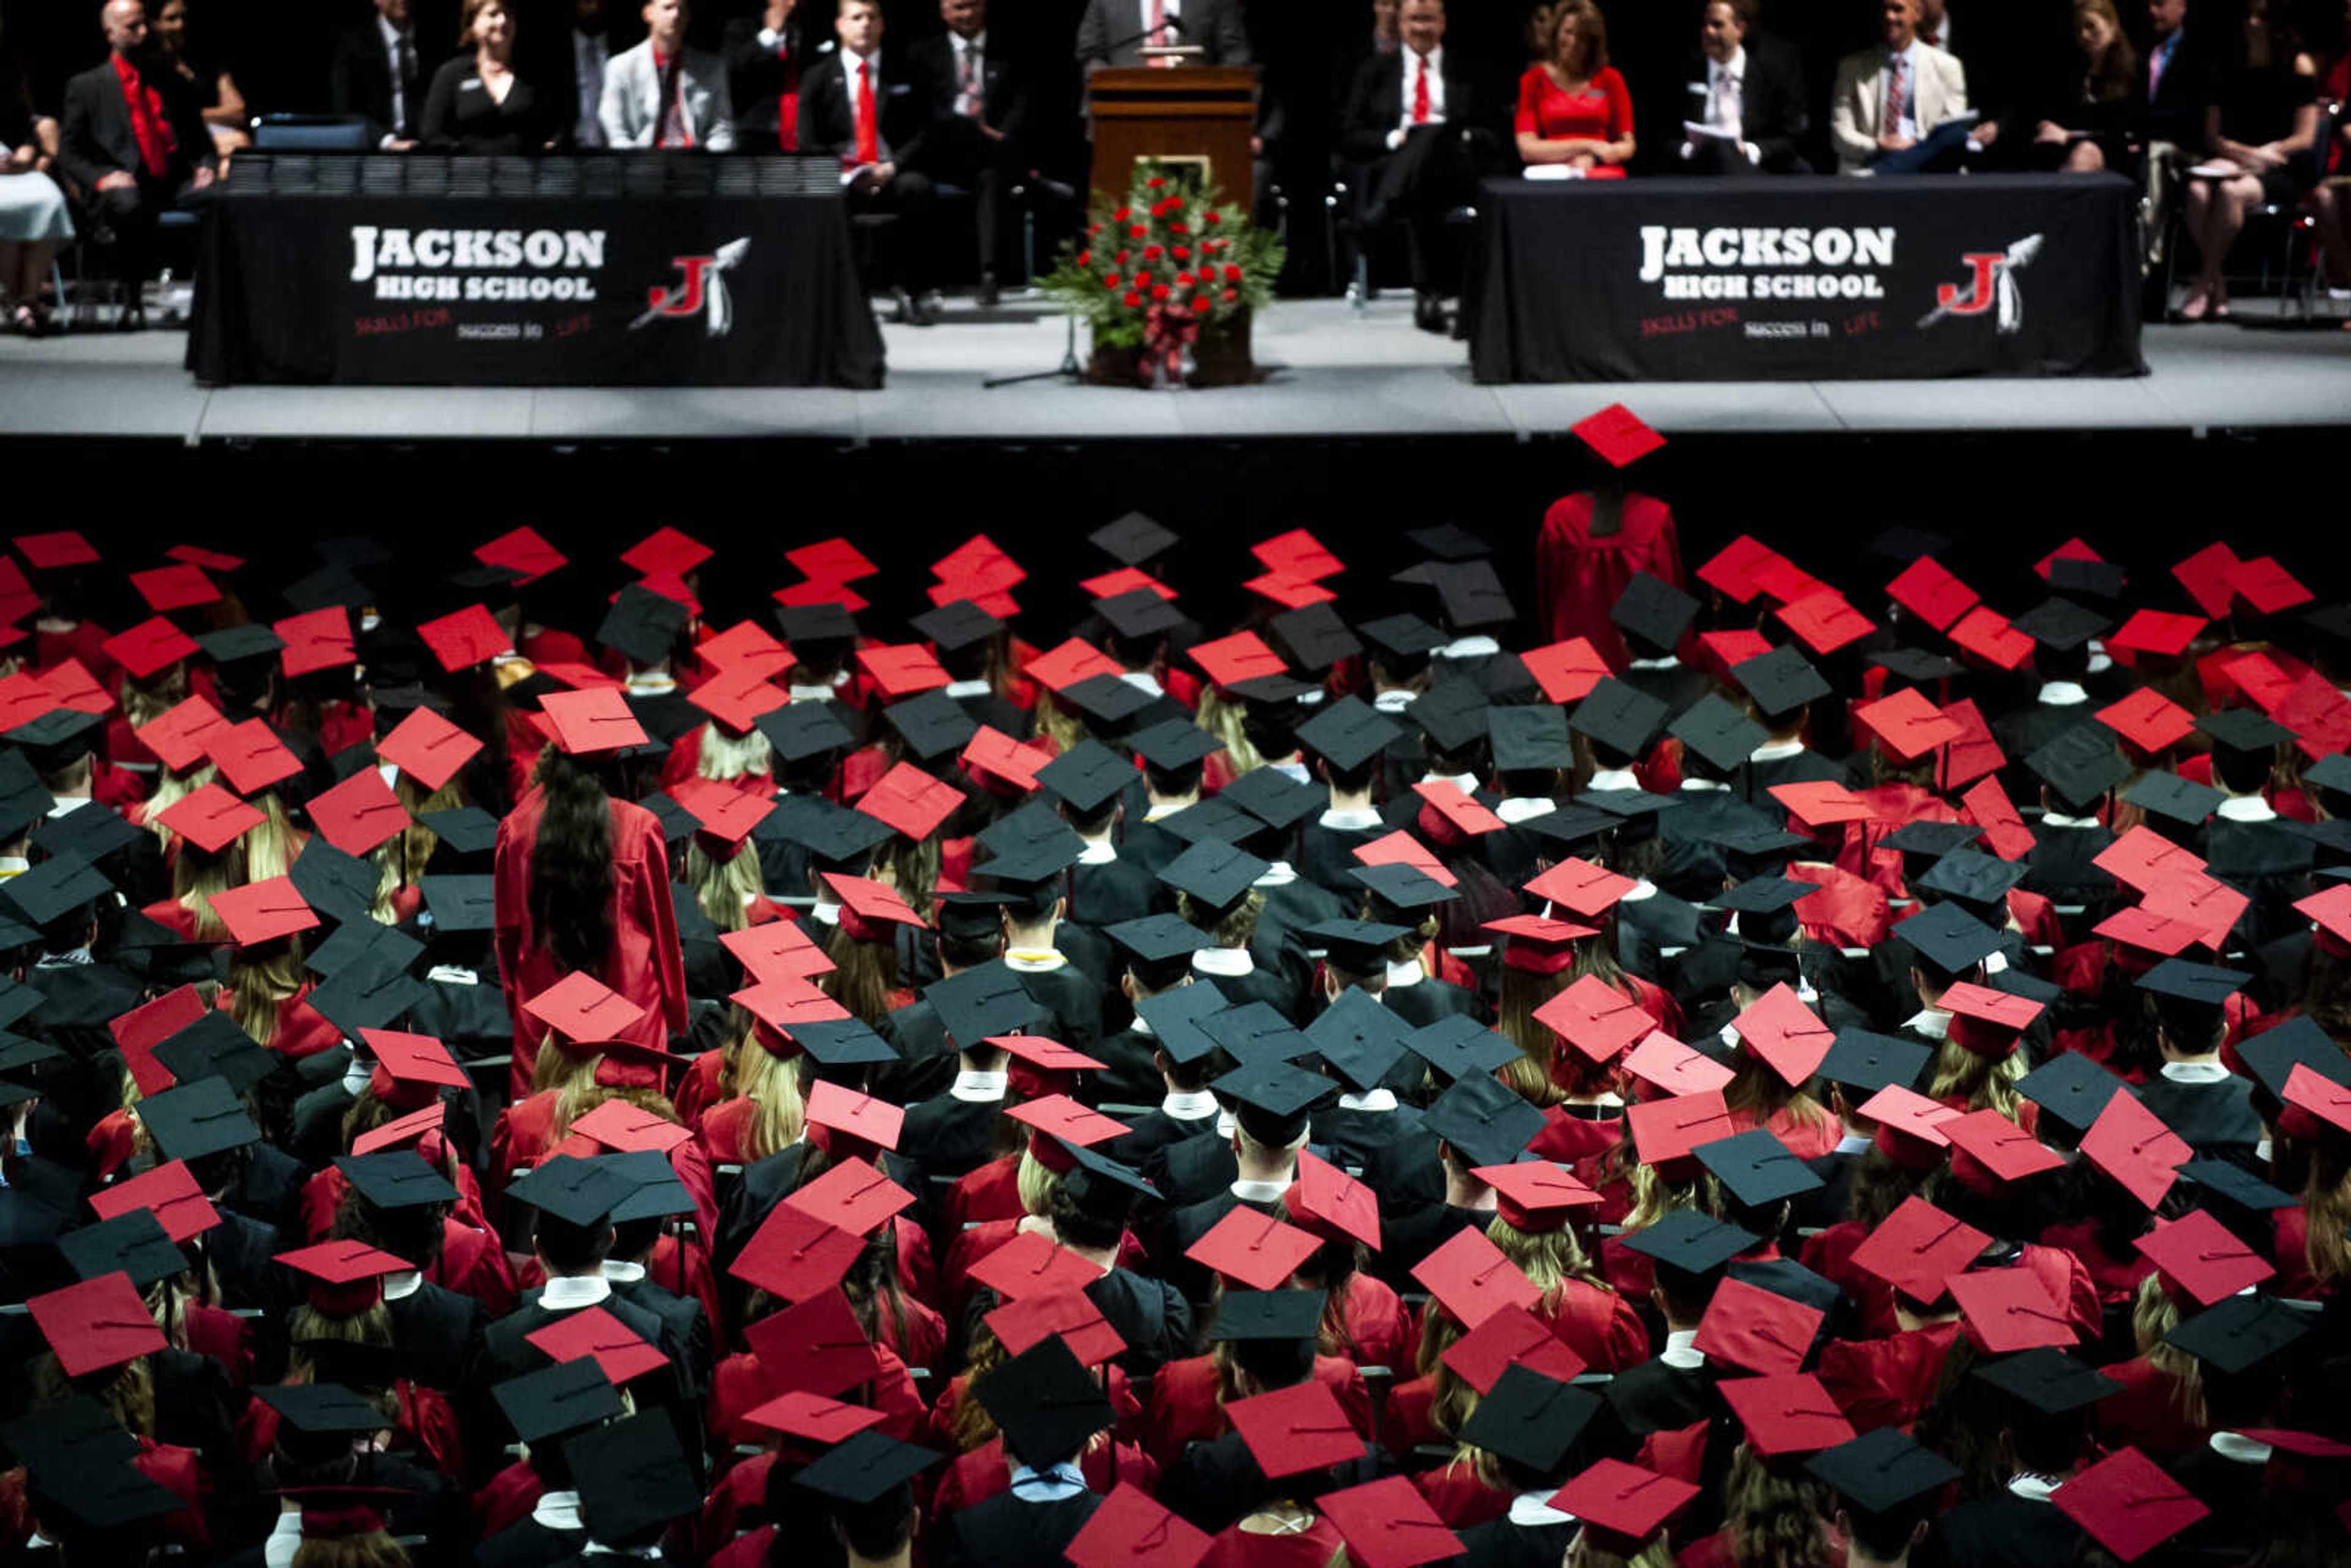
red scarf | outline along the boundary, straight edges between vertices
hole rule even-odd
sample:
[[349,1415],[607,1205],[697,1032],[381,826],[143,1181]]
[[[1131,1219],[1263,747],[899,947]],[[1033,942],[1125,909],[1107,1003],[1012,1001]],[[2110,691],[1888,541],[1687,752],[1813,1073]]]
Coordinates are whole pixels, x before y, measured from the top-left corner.
[[134,134],[146,173],[154,179],[167,177],[177,144],[158,90],[143,83],[136,68],[121,54],[113,55],[112,62],[123,89]]

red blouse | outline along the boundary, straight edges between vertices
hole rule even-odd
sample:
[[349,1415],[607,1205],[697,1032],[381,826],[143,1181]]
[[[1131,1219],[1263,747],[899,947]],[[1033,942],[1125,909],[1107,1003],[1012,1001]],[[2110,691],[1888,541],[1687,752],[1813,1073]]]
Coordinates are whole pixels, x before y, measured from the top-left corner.
[[[1575,138],[1614,142],[1632,133],[1634,111],[1623,77],[1613,68],[1603,68],[1581,92],[1572,94],[1560,88],[1541,64],[1531,66],[1520,80],[1515,123],[1517,133],[1535,135],[1547,141]],[[1622,179],[1625,172],[1623,166],[1601,164],[1585,171],[1591,179]]]

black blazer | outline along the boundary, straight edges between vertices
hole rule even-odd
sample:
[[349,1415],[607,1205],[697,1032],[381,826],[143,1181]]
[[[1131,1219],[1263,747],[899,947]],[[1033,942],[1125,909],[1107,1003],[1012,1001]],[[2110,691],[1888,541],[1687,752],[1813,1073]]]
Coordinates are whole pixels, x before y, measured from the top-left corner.
[[796,7],[785,28],[787,52],[781,54],[760,44],[761,16],[737,16],[726,21],[721,48],[727,68],[730,98],[736,111],[738,134],[751,132],[766,137],[778,133],[782,94],[796,89],[810,47],[803,22],[807,11]]
[[[1400,124],[1407,50],[1400,47],[1391,54],[1368,56],[1359,67],[1350,87],[1340,126],[1340,147],[1343,157],[1359,163],[1373,162],[1387,152],[1386,136]],[[1441,71],[1445,90],[1446,125],[1492,131],[1485,99],[1465,59],[1447,48]]]
[[[856,138],[842,52],[834,47],[811,63],[803,73],[799,106],[799,144],[801,153],[848,156],[853,152]],[[924,97],[901,67],[884,55],[876,86],[878,129],[891,161],[904,167],[918,156],[928,117]]]
[[[371,17],[364,26],[347,30],[338,37],[330,68],[330,103],[334,113],[365,119],[371,146],[393,133],[393,77],[376,23]],[[412,32],[418,63],[405,105],[405,120],[409,137],[421,139],[425,99],[438,59],[424,45],[422,26]]]
[[[58,167],[85,193],[92,193],[102,176],[120,172],[143,175],[143,165],[120,80],[110,59],[69,79],[65,91]],[[217,168],[212,139],[185,82],[159,66],[142,74],[142,80],[158,89],[176,145],[168,181],[174,186],[185,181],[198,168]]]
[[[1741,139],[1755,145],[1761,154],[1760,169],[1766,172],[1802,172],[1797,146],[1808,131],[1809,122],[1801,61],[1793,47],[1766,35],[1750,32],[1743,42],[1747,58],[1742,90]],[[1700,54],[1686,63],[1684,80],[1690,84],[1683,118],[1691,120],[1703,120],[1708,61]]]
[[569,139],[570,125],[559,120],[552,95],[542,94],[517,73],[503,103],[494,99],[479,79],[473,56],[461,56],[444,62],[434,74],[427,95],[419,139],[435,150],[475,155],[535,155]]
[[[1032,96],[1024,77],[998,35],[991,34],[982,61],[984,123],[1003,133],[1007,143],[1019,146],[1027,130]],[[958,86],[955,52],[948,35],[939,34],[917,39],[907,49],[907,68],[922,99],[927,120],[935,122],[955,115]]]

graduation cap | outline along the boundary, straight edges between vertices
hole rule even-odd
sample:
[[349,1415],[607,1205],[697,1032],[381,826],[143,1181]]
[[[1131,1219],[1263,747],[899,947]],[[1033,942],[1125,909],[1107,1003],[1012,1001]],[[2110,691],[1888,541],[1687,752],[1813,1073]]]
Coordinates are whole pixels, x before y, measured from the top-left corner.
[[1438,679],[1406,709],[1406,716],[1438,750],[1450,756],[1467,752],[1487,735],[1488,702],[1483,692],[1464,679],[1447,677]]
[[2351,1062],[2323,1028],[2306,1016],[2297,1014],[2236,1043],[2234,1049],[2248,1071],[2272,1096],[2283,1101],[2296,1067],[2302,1067],[2342,1087],[2351,1088]]
[[814,796],[786,795],[755,831],[756,837],[796,844],[806,849],[814,862],[821,868],[843,868],[860,864],[869,853],[892,837],[894,829],[878,819]]
[[1392,666],[1421,659],[1447,643],[1444,632],[1415,614],[1400,613],[1359,622],[1354,630],[1380,660]]
[[2122,800],[2141,809],[2144,812],[2191,829],[2202,824],[2227,798],[2224,791],[2189,780],[2160,769],[2145,774],[2125,789]]
[[2039,645],[2062,651],[2078,647],[2106,632],[2114,622],[2106,615],[2062,597],[2053,597],[2011,619],[2011,625],[2032,636]]
[[852,1434],[795,1472],[792,1484],[851,1506],[872,1505],[898,1487],[904,1486],[944,1457],[937,1452],[902,1442],[870,1427]]
[[2065,729],[2024,757],[2026,767],[2043,780],[2062,801],[2077,806],[2089,805],[2129,778],[2132,770],[2117,750],[2112,734],[2100,725],[2085,722]]
[[1686,1208],[1673,1211],[1656,1223],[1623,1237],[1623,1245],[1656,1260],[1692,1274],[1705,1274],[1756,1246],[1761,1239],[1739,1227]]
[[1398,861],[1349,868],[1348,876],[1371,892],[1380,903],[1409,915],[1441,904],[1457,901],[1462,896],[1458,890],[1417,865]]
[[115,1271],[29,1298],[24,1304],[68,1376],[77,1379],[168,1347],[130,1274]]
[[1501,1457],[1534,1475],[1554,1474],[1604,1403],[1598,1394],[1520,1365],[1506,1366],[1480,1398],[1460,1433],[1462,1442]]
[[601,1159],[564,1158],[549,1160],[515,1179],[508,1188],[508,1197],[582,1229],[606,1223],[613,1208],[635,1193],[635,1184],[623,1171]]
[[1691,1152],[1744,1207],[1757,1207],[1822,1187],[1825,1183],[1774,1134],[1760,1127],[1743,1133],[1697,1145]]
[[1742,914],[1771,915],[1789,908],[1818,891],[1817,885],[1771,873],[1748,879],[1707,901],[1708,907]]
[[1733,665],[1730,674],[1767,717],[1792,716],[1811,703],[1830,695],[1833,688],[1802,655],[1792,647],[1782,647]]
[[2064,1052],[2017,1081],[2017,1091],[2059,1121],[2079,1132],[2092,1127],[2115,1094],[2131,1092],[2122,1079],[2079,1052]]
[[1543,1114],[1490,1076],[1474,1073],[1458,1080],[1426,1110],[1423,1127],[1446,1141],[1468,1166],[1499,1166],[1511,1164],[1542,1129]]
[[1567,768],[1573,761],[1567,715],[1556,706],[1490,706],[1484,713],[1495,766],[1501,772]]
[[321,1436],[371,1434],[392,1426],[377,1406],[348,1386],[334,1382],[271,1385],[255,1389],[255,1395],[289,1426],[303,1433]]
[[1614,677],[1605,677],[1596,684],[1579,705],[1570,720],[1569,728],[1620,753],[1636,758],[1644,752],[1671,712],[1667,704]]
[[666,1411],[649,1410],[575,1434],[562,1443],[564,1458],[572,1473],[589,1537],[599,1543],[628,1543],[653,1529],[697,1511],[702,1502],[702,1486],[681,1442],[676,1423]]
[[[1244,1341],[1311,1341],[1316,1337],[1328,1297],[1323,1291],[1277,1288],[1295,1267],[1295,1262],[1270,1286],[1223,1292],[1209,1336],[1212,1343]],[[1260,1227],[1270,1222],[1292,1238],[1303,1238],[1306,1247],[1301,1254],[1293,1242],[1282,1253],[1301,1262],[1321,1245],[1314,1238],[1254,1212],[1238,1208],[1227,1219],[1244,1218]],[[1232,1262],[1248,1249],[1237,1228],[1232,1239],[1209,1251]],[[1231,1273],[1222,1263],[1209,1262],[1221,1272]],[[1258,1279],[1270,1277],[1270,1268],[1257,1272]]]
[[856,738],[827,703],[801,701],[758,715],[755,725],[778,756],[789,762],[802,762],[833,750],[846,751],[856,745]]
[[34,925],[47,927],[57,925],[114,890],[113,883],[84,856],[69,852],[48,858],[0,883],[0,896]]
[[1914,648],[1897,647],[1871,653],[1867,663],[1914,683],[1923,685],[1955,677],[1964,673],[1966,666],[1946,656]]
[[1944,903],[1923,910],[1895,926],[1895,933],[1946,974],[1964,974],[2001,948],[2001,935],[1954,903]]
[[1210,938],[1196,926],[1175,915],[1163,913],[1121,923],[1106,927],[1103,934],[1145,964],[1165,964],[1188,956],[1211,945]]
[[1604,407],[1572,426],[1570,431],[1613,467],[1621,469],[1665,445],[1665,438],[1620,402]]
[[94,801],[65,812],[42,819],[30,838],[33,847],[46,855],[78,854],[94,863],[141,840],[143,831],[115,811]]
[[1320,810],[1327,801],[1324,792],[1295,780],[1276,768],[1260,768],[1246,773],[1225,787],[1217,799],[1228,805],[1237,805],[1268,827],[1286,831]]
[[1409,1027],[1379,1002],[1355,987],[1352,987],[1311,1023],[1304,1032],[1326,1064],[1361,1092],[1377,1087],[1405,1051]]
[[1172,718],[1141,729],[1126,738],[1124,744],[1153,768],[1164,772],[1173,772],[1199,762],[1225,747],[1223,742],[1188,720]]
[[[397,1148],[362,1155],[337,1156],[334,1165],[364,1200],[378,1208],[390,1211],[437,1203],[455,1203],[460,1195],[448,1178],[413,1148]],[[549,1163],[558,1165],[585,1163],[567,1160]]]
[[1041,1010],[1014,972],[999,960],[962,971],[925,987],[922,997],[934,1008],[951,1042],[967,1051],[984,1049],[987,1039],[1019,1033]]
[[2233,1294],[2172,1329],[2165,1337],[2166,1342],[2185,1350],[2227,1375],[2240,1374],[2296,1343],[2311,1331],[2312,1320],[2270,1298],[2256,1294]]
[[1694,621],[1699,607],[1698,599],[1646,570],[1635,573],[1610,610],[1610,621],[1650,646],[1669,651],[1678,643]]
[[189,1260],[153,1214],[143,1208],[135,1208],[112,1218],[68,1231],[57,1238],[57,1248],[78,1279],[87,1281],[114,1272],[126,1273],[140,1290],[185,1272]]
[[1219,1048],[1218,1042],[1201,1027],[1202,1020],[1226,1009],[1226,1000],[1210,981],[1196,979],[1190,985],[1171,987],[1154,995],[1138,998],[1134,1005],[1136,1015],[1151,1030],[1160,1047],[1175,1062],[1186,1063],[1202,1059]]
[[2080,1471],[2050,1493],[2050,1502],[2122,1562],[2132,1562],[2206,1518],[2212,1511],[2191,1492],[2135,1448],[2124,1448]]
[[1287,1147],[1305,1131],[1307,1109],[1334,1089],[1330,1081],[1281,1060],[1269,1057],[1251,1061],[1213,1081],[1210,1086],[1219,1096],[1235,1102],[1235,1117],[1252,1138],[1270,1147]]
[[1352,695],[1329,705],[1296,731],[1299,743],[1339,769],[1357,769],[1371,761],[1404,733],[1402,726]]
[[1489,559],[1479,559],[1464,561],[1429,563],[1425,569],[1426,580],[1437,591],[1445,620],[1458,631],[1469,631],[1502,625],[1513,620],[1516,612],[1497,570]]
[[2245,708],[2228,708],[2195,719],[2196,727],[2211,737],[2217,747],[2241,752],[2257,753],[2269,751],[2278,743],[2294,738],[2294,732],[2260,713]]
[[622,653],[640,665],[654,665],[669,658],[689,617],[684,604],[634,582],[621,588],[594,635],[597,643]]
[[1007,1452],[1032,1469],[1047,1469],[1076,1455],[1095,1433],[1113,1424],[1114,1414],[1102,1386],[1058,1336],[1050,1336],[998,1366],[974,1391],[1005,1437]]
[[1405,1040],[1406,1047],[1440,1075],[1454,1081],[1475,1080],[1522,1054],[1513,1042],[1492,1030],[1469,1015],[1454,1015],[1415,1030]]
[[2011,1395],[2044,1415],[2056,1416],[2085,1407],[2121,1389],[2121,1385],[2053,1347],[2035,1347],[1978,1367],[1973,1375]]
[[1810,1457],[1804,1467],[1811,1475],[1836,1490],[1852,1507],[1867,1513],[1886,1514],[1917,1499],[1939,1491],[1962,1475],[1959,1468],[1895,1427],[1879,1427]]
[[190,1161],[261,1141],[261,1134],[228,1081],[214,1075],[141,1100],[135,1113],[166,1159]]
[[1257,880],[1272,869],[1270,862],[1224,843],[1207,841],[1194,843],[1160,871],[1159,879],[1165,885],[1199,900],[1207,907],[1221,911],[1241,901]]
[[1081,812],[1092,813],[1117,796],[1137,779],[1132,760],[1090,737],[1058,757],[1037,773],[1038,784]]
[[1746,762],[1755,748],[1769,740],[1769,731],[1719,695],[1708,692],[1667,727],[1668,733],[1720,771],[1729,772]]
[[1088,534],[1088,540],[1098,549],[1128,567],[1139,568],[1152,559],[1167,551],[1182,542],[1180,536],[1141,511],[1130,511]]
[[1597,1462],[1552,1495],[1549,1506],[1575,1517],[1599,1534],[1590,1537],[1593,1546],[1628,1559],[1677,1511],[1700,1493],[1699,1486],[1610,1458]]
[[1179,1518],[1131,1481],[1121,1481],[1098,1505],[1065,1549],[1064,1556],[1078,1568],[1196,1568],[1212,1548],[1212,1537]]
[[225,1080],[234,1092],[242,1096],[276,1071],[283,1059],[256,1043],[227,1013],[209,1009],[191,1024],[172,1033],[153,1048],[153,1057],[183,1085],[215,1075]]
[[1934,1053],[1932,1048],[1896,1037],[1850,1028],[1837,1031],[1836,1039],[1816,1070],[1819,1075],[1855,1092],[1872,1094],[1889,1086],[1912,1087]]

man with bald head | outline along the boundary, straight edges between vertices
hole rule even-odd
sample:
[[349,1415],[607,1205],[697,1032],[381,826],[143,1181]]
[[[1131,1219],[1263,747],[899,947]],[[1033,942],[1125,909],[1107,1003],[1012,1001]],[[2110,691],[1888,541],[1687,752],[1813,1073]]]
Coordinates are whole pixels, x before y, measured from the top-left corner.
[[116,245],[118,268],[128,291],[127,325],[133,317],[143,323],[140,289],[153,270],[155,228],[160,213],[211,185],[218,167],[214,143],[193,99],[152,47],[148,15],[141,0],[109,0],[100,15],[110,53],[107,61],[71,78],[66,87],[58,168],[85,193],[92,212],[95,238]]

